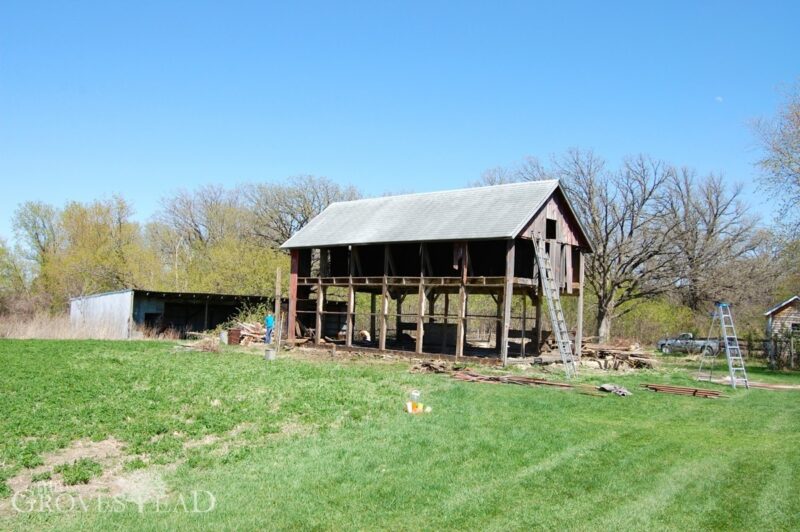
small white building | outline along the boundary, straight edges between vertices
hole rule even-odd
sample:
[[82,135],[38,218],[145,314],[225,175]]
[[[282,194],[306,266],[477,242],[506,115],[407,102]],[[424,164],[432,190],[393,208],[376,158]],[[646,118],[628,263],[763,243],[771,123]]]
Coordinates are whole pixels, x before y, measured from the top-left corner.
[[796,295],[765,312],[767,319],[767,327],[766,331],[767,337],[771,337],[776,334],[785,334],[789,332],[796,336],[800,336],[800,296]]

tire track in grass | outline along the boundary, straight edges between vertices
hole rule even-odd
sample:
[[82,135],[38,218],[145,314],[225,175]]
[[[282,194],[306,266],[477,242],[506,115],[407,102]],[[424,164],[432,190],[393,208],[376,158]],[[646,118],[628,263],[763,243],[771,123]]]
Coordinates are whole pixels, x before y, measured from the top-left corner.
[[[687,486],[697,484],[709,486],[708,490],[699,490],[713,492],[718,479],[727,473],[738,455],[732,453],[728,454],[718,453],[682,463],[670,468],[659,474],[655,483],[651,485],[649,490],[636,497],[610,509],[611,510],[586,523],[590,527],[608,527],[614,529],[636,530],[652,528],[656,520],[654,517],[671,505],[676,497],[686,491]],[[661,527],[668,526],[662,523]]]
[[[598,518],[587,523],[593,526],[635,530],[654,526],[657,515],[676,503],[675,499],[692,491],[697,491],[699,495],[711,493],[711,496],[695,499],[696,504],[690,507],[693,515],[690,519],[690,523],[662,523],[659,527],[674,526],[682,528],[691,523],[698,523],[702,516],[714,511],[719,504],[715,496],[729,492],[723,485],[737,463],[746,458],[751,451],[746,448],[735,447],[727,453],[721,448],[714,453],[673,467],[659,475],[658,480],[647,492],[616,507],[612,513],[607,512]],[[773,419],[767,425],[766,430],[773,430],[781,421]],[[674,517],[686,517],[687,511],[673,513]],[[689,506],[681,506],[685,511]]]
[[459,508],[466,507],[500,491],[507,485],[517,485],[525,479],[534,475],[544,473],[555,469],[570,460],[574,460],[576,456],[596,452],[612,442],[620,438],[621,434],[613,432],[568,447],[555,454],[549,455],[541,461],[522,468],[507,476],[499,477],[488,482],[457,492],[442,503],[443,513],[448,514]]
[[[797,469],[788,461],[792,459],[800,442],[798,437],[794,436],[793,441],[779,443],[787,449],[786,463],[772,463],[773,470],[769,476],[769,480],[763,483],[759,496],[756,502],[755,513],[758,517],[757,522],[762,523],[770,523],[770,527],[781,528],[795,526],[800,522],[800,512],[795,505],[793,510],[790,505],[797,499],[792,495],[797,493],[796,487]],[[771,432],[785,432],[792,433],[791,421],[787,413],[780,413],[767,428]]]

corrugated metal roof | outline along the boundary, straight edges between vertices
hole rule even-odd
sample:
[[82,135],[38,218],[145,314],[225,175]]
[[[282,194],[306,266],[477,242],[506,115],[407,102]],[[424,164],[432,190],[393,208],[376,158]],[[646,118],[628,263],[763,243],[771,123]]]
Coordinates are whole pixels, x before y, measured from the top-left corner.
[[333,203],[281,246],[286,249],[294,248],[321,247],[356,244],[490,239],[515,237],[558,187],[558,180],[539,181],[426,193],[392,196]]

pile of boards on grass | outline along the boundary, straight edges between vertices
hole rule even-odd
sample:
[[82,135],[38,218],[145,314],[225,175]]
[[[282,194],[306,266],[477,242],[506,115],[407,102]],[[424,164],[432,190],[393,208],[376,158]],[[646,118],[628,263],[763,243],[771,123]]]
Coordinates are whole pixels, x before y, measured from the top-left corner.
[[689,387],[673,386],[669,385],[651,384],[644,383],[640,386],[655,392],[689,396],[708,398],[714,398],[727,397],[718,391],[714,390],[693,388]]
[[510,384],[526,386],[546,386],[564,390],[576,390],[582,394],[597,396],[605,395],[598,392],[600,388],[587,384],[574,384],[552,381],[544,379],[517,375],[488,375],[475,372],[464,366],[456,365],[443,361],[423,360],[411,367],[410,372],[415,373],[427,373],[450,374],[454,379],[467,382],[491,383],[498,384]]
[[637,344],[625,346],[611,345],[591,343],[586,343],[582,345],[581,356],[581,365],[584,366],[607,370],[636,369],[651,369],[659,362],[651,356],[651,354],[643,350]]
[[[229,330],[228,337],[228,344],[239,344],[245,346],[255,343],[263,343],[266,333],[266,328],[264,324],[258,323],[237,322],[237,328]],[[238,331],[238,334],[234,333],[232,335],[232,331]]]
[[468,371],[457,371],[452,374],[454,379],[470,382],[479,382],[494,383],[511,384],[533,386],[549,386],[567,389],[571,389],[575,386],[567,383],[555,382],[537,378],[514,375],[486,375]]

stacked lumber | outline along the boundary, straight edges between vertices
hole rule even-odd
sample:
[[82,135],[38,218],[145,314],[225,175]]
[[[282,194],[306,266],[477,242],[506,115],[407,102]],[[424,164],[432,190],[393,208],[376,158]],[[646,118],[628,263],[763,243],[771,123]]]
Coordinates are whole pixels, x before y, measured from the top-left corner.
[[241,332],[240,335],[240,345],[247,346],[254,343],[263,343],[266,333],[266,327],[260,323],[255,323],[237,322],[237,325]]
[[550,386],[565,389],[572,389],[574,386],[570,384],[550,381],[543,379],[514,375],[486,375],[468,371],[457,371],[452,374],[454,379],[470,382],[479,382],[496,383],[511,384],[533,386]]
[[651,369],[659,362],[653,358],[651,354],[641,349],[639,345],[621,346],[591,343],[587,343],[582,346],[581,356],[583,365],[596,367],[604,370],[637,369],[646,368]]
[[700,389],[688,387],[642,383],[641,386],[655,392],[689,396],[708,398],[714,398],[727,397],[717,390]]

